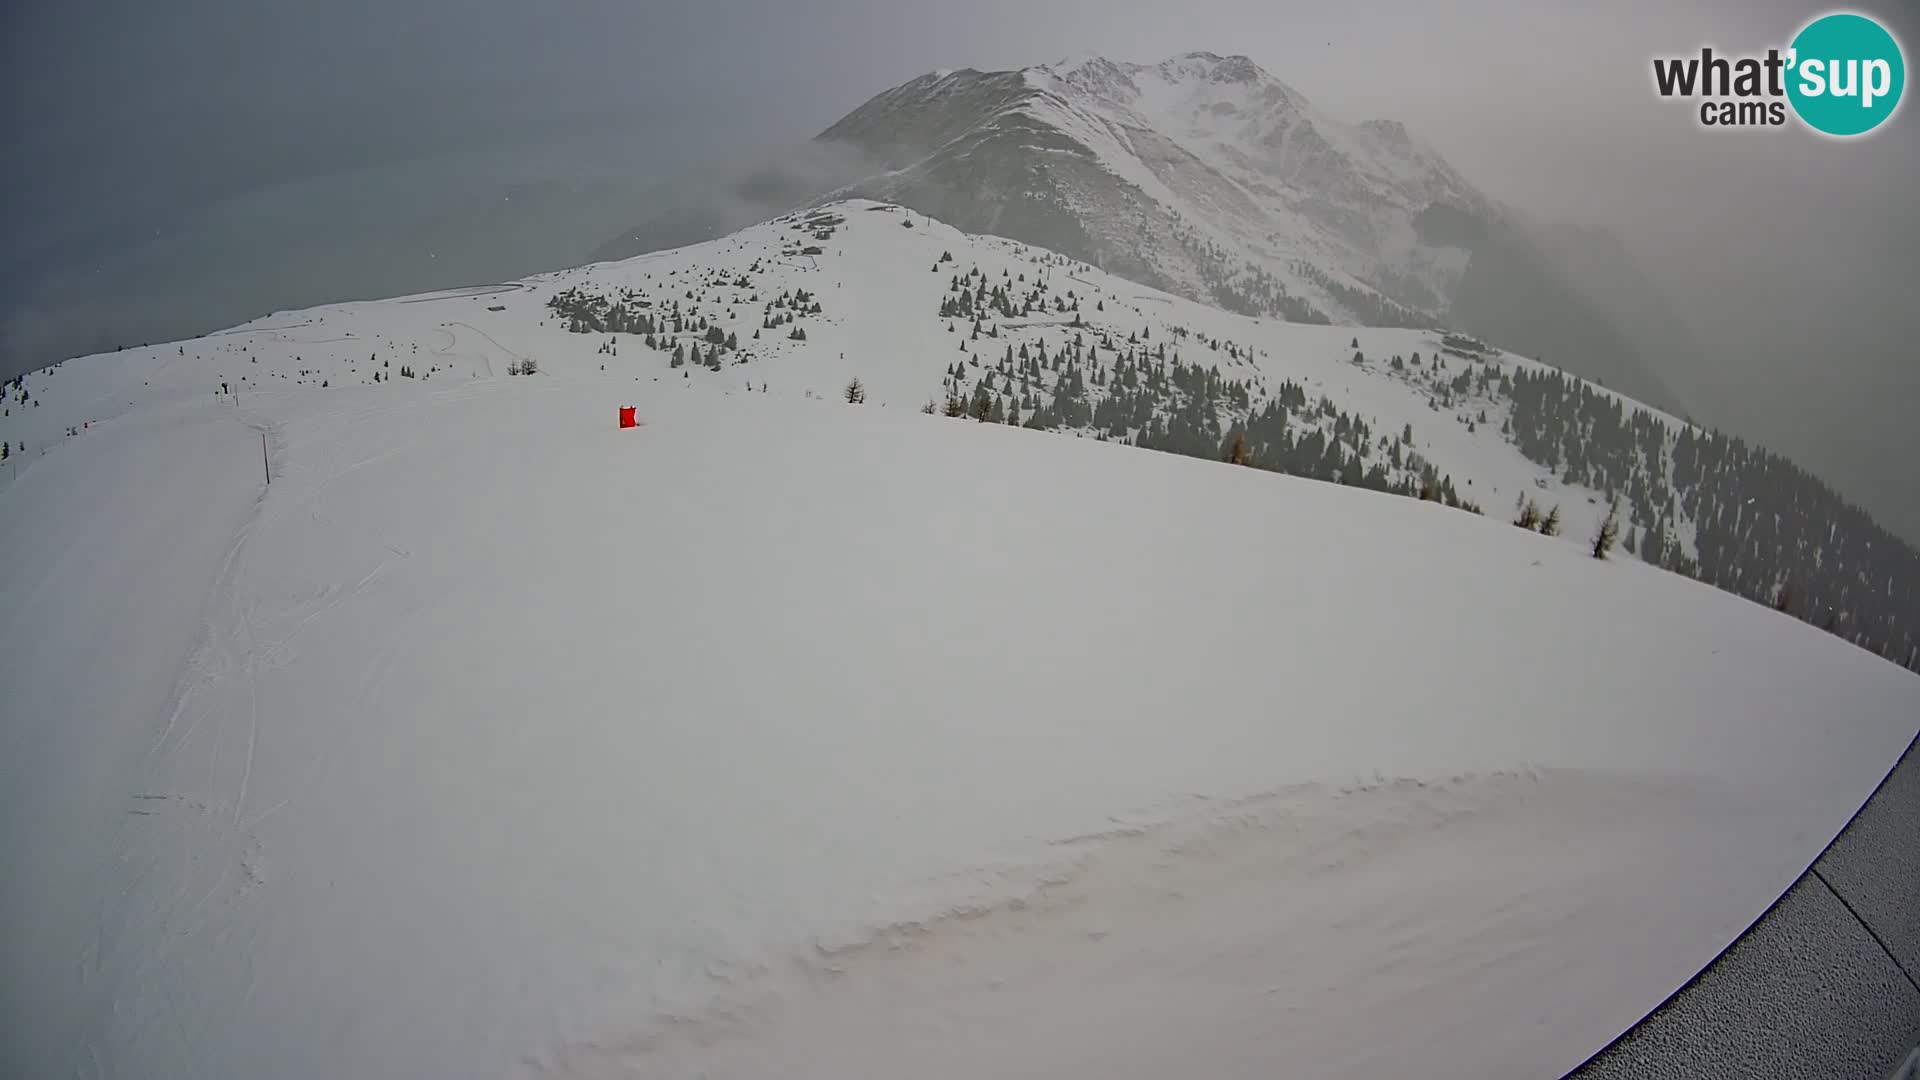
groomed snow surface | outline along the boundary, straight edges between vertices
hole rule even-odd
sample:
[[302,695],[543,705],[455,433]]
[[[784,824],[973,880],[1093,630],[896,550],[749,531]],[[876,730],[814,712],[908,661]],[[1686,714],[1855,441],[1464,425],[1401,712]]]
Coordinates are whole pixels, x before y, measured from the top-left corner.
[[[1257,1077],[1556,1076],[1602,1045],[1702,966],[1806,867],[1916,732],[1920,679],[1810,626],[1673,576],[1432,504],[1005,426],[681,381],[612,381],[597,374],[257,392],[238,406],[185,398],[136,409],[35,460],[0,494],[4,1007],[7,1076]],[[617,431],[615,407],[633,403],[646,426]],[[262,486],[263,429],[275,477]]]

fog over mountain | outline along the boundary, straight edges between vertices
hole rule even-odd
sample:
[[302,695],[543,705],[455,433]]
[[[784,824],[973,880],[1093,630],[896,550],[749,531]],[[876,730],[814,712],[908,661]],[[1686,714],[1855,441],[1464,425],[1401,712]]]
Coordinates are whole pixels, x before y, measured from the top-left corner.
[[[1087,54],[1148,63],[1193,50],[1245,55],[1341,124],[1397,120],[1486,196],[1540,224],[1606,228],[1627,258],[1567,259],[1563,242],[1604,254],[1616,246],[1586,230],[1538,241],[1587,293],[1647,312],[1620,331],[1699,417],[1766,442],[1828,478],[1908,535],[1920,535],[1920,512],[1905,465],[1920,449],[1910,416],[1920,385],[1911,357],[1920,326],[1902,284],[1920,278],[1920,226],[1908,195],[1920,158],[1911,110],[1865,142],[1840,144],[1792,131],[1706,135],[1681,106],[1652,97],[1647,59],[1711,42],[1730,51],[1781,43],[1810,11],[1788,4],[1549,6],[1381,4],[1315,11],[1202,0],[1173,10],[1080,2],[951,6],[846,0],[796,7],[744,0],[681,8],[586,2],[527,7],[432,0],[398,6],[351,0],[311,10],[216,2],[186,16],[129,3],[11,7],[3,16],[5,146],[16,167],[0,182],[7,243],[0,255],[1,365],[13,371],[71,352],[213,328],[274,308],[490,279],[576,262],[672,203],[689,236],[712,226],[717,210],[658,190],[676,177],[714,177],[745,160],[782,159],[877,93],[940,69],[1010,70]],[[1905,7],[1865,4],[1911,42],[1920,30]]]

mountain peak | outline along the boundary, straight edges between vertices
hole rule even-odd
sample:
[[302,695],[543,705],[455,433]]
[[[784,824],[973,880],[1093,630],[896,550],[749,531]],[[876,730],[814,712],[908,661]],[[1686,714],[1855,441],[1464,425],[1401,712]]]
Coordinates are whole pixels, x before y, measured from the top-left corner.
[[1102,69],[1119,69],[1122,65],[1103,55],[1091,52],[1083,52],[1069,55],[1036,67],[1061,75],[1085,68]]
[[1201,81],[1223,84],[1249,84],[1279,81],[1249,57],[1239,54],[1223,55],[1202,49],[1176,55],[1152,64],[1117,61],[1096,53],[1077,54],[1033,69],[1070,82],[1093,81],[1129,81],[1141,74],[1151,72],[1170,82]]
[[1086,54],[1022,70],[1022,74],[1035,88],[1076,91],[1121,106],[1155,108],[1180,100],[1212,112],[1215,116],[1304,113],[1312,108],[1305,98],[1244,54],[1224,55],[1202,50],[1183,53],[1150,64],[1114,60],[1097,54]]
[[1238,54],[1224,56],[1208,51],[1193,51],[1166,60],[1159,65],[1163,71],[1202,76],[1212,82],[1249,84],[1265,81],[1274,81],[1272,76],[1247,56]]
[[1141,70],[1140,65],[1121,63],[1100,55],[1088,54],[1070,58],[1029,70],[1041,76],[1043,82],[1048,79],[1104,97],[1120,100],[1130,100],[1138,94],[1138,87],[1131,76]]

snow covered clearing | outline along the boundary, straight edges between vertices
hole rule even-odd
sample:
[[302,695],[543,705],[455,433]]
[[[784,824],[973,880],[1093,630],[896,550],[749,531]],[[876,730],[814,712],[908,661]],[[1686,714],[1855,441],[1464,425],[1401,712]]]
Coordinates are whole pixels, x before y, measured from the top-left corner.
[[[1660,571],[1437,505],[1053,434],[917,414],[913,398],[859,407],[642,369],[630,378],[580,365],[536,377],[267,388],[228,406],[162,401],[58,443],[0,494],[5,551],[6,910],[6,1069],[15,1075],[1166,1076],[1552,1075],[1578,1062],[1692,974],[1791,881],[1864,798],[1920,722],[1920,679],[1800,622]],[[441,343],[460,366],[526,349],[508,330]],[[255,423],[271,430],[275,482],[261,494]],[[645,427],[616,430],[621,404],[639,404]]]

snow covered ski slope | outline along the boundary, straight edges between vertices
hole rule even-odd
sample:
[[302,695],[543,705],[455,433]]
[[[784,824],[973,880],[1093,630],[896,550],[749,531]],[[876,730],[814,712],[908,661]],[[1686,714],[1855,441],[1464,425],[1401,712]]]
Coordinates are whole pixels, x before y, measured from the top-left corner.
[[[0,496],[0,804],[6,1029],[0,1073],[37,1076],[1207,1076],[1556,1075],[1599,1047],[1699,968],[1807,865],[1920,727],[1920,678],[1804,623],[1626,558],[1592,560],[1576,523],[1558,540],[1505,525],[1504,507],[1522,489],[1575,499],[1480,425],[1435,413],[1408,374],[1350,358],[1433,347],[1411,332],[1256,326],[886,210],[851,207],[827,240],[780,223],[696,250],[556,275],[501,291],[315,309],[192,342],[80,359],[28,379],[0,434],[30,448]],[[1383,434],[1419,419],[1414,447],[1491,513],[918,410],[954,363],[1024,344],[1051,357],[1108,313],[1207,353],[1248,385],[1322,387]],[[721,369],[694,366],[632,334],[570,333],[547,297],[626,286],[720,319]],[[971,263],[1075,289],[1081,312],[995,318],[1000,338],[937,314]],[[615,410],[632,403],[645,425],[620,431]],[[869,387],[864,406],[840,398],[854,375]]]

